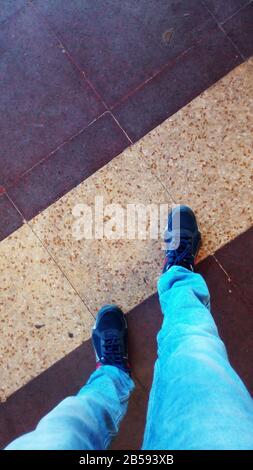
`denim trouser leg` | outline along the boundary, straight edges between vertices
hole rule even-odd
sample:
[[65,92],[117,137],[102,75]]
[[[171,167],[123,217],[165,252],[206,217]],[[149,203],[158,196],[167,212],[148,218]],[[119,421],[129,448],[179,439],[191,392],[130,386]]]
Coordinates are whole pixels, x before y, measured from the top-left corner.
[[117,433],[120,422],[126,413],[129,396],[134,387],[133,382],[127,373],[115,367],[109,366],[102,366],[93,373],[85,386],[81,389],[77,395],[65,399],[42,419],[34,431],[24,435],[9,444],[6,449],[11,450],[27,449],[30,450],[38,449],[47,450],[87,450],[96,449],[101,450],[106,449],[109,445],[113,436]]
[[155,365],[154,378],[150,397],[143,449],[253,449],[253,401],[244,385],[229,363],[224,345],[219,336],[213,319],[209,311],[209,291],[202,277],[183,268],[174,266],[161,276],[158,285],[159,296],[164,319],[162,328],[158,336],[158,358]]

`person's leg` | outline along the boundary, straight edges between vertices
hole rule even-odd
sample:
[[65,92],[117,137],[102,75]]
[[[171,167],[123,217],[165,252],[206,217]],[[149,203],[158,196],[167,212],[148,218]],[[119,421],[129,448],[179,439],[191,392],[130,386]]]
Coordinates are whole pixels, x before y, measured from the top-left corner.
[[96,354],[97,364],[97,369],[91,376],[87,383],[76,396],[66,398],[39,422],[35,430],[18,438],[6,447],[7,450],[35,450],[39,449],[46,450],[89,450],[93,449],[104,450],[109,446],[112,438],[118,432],[119,424],[126,412],[129,397],[134,385],[129,373],[129,366],[127,362],[127,329],[125,319],[120,309],[114,306],[107,306],[99,312],[93,332],[93,342]]
[[6,447],[7,450],[35,450],[39,449],[44,450],[85,450],[96,449],[101,450],[106,449],[109,445],[113,436],[118,432],[119,424],[121,420],[126,412],[129,396],[133,386],[133,382],[127,373],[113,366],[102,366],[93,373],[88,382],[79,392],[76,396],[66,398],[48,414],[41,420],[35,430],[18,438]]
[[188,265],[185,258],[179,255],[184,251],[180,248],[176,254],[169,256],[171,263],[167,261],[167,266],[158,283],[158,290],[161,307],[164,317],[163,325],[158,337],[158,358],[155,365],[154,378],[149,403],[147,421],[143,445],[144,449],[253,449],[253,402],[246,388],[229,363],[224,345],[219,337],[217,329],[209,310],[210,302],[208,289],[204,280],[200,275],[193,272],[194,263]]

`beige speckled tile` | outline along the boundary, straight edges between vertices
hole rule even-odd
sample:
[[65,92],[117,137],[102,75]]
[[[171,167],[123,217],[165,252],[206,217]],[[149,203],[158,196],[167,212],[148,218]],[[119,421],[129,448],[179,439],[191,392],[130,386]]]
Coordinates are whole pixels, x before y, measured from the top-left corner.
[[143,166],[150,168],[168,190],[176,203],[186,203],[194,209],[199,217],[200,224],[205,236],[206,243],[203,248],[202,255],[206,253],[206,249],[213,251],[245,230],[253,224],[253,212],[252,208],[253,194],[252,188],[253,162],[252,153],[253,139],[253,62],[251,59],[238,67],[138,142],[135,149],[140,153]]
[[76,347],[89,337],[93,322],[93,318],[86,307],[32,231],[28,226],[24,226],[0,243],[1,272],[0,277],[0,318],[1,326],[0,359],[1,376],[0,397],[1,401]]
[[141,203],[146,205],[151,203],[168,204],[172,202],[165,190],[149,170],[143,171],[139,164],[139,155],[128,149],[120,155],[34,219],[31,223],[35,232],[52,254],[93,313],[104,303],[113,302],[118,303],[126,312],[156,290],[156,281],[161,269],[163,254],[161,250],[161,241],[153,240],[129,240],[125,239],[113,240],[84,240],[76,241],[72,235],[72,226],[75,219],[72,214],[73,207],[77,204],[84,203],[94,207],[94,196],[104,196],[104,205],[111,203],[117,203],[125,207],[129,203]]

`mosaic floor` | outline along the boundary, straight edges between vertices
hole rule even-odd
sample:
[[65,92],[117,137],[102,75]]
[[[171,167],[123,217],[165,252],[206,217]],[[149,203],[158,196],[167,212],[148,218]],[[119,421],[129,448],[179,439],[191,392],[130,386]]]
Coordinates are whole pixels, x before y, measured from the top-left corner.
[[[33,428],[39,418],[63,398],[76,392],[94,368],[94,358],[90,340],[91,329],[98,307],[107,302],[118,303],[128,315],[131,363],[137,386],[130,403],[129,412],[112,447],[120,449],[136,449],[141,445],[146,409],[156,354],[156,334],[161,324],[161,316],[156,293],[156,283],[160,273],[163,256],[160,239],[112,239],[102,238],[78,239],[74,236],[75,212],[84,204],[96,211],[96,197],[103,198],[103,205],[116,204],[126,211],[127,204],[157,205],[186,203],[196,212],[203,237],[203,245],[199,257],[198,270],[205,276],[211,291],[213,313],[221,335],[227,346],[230,359],[252,393],[253,325],[252,309],[253,263],[252,156],[253,98],[253,2],[244,0],[160,1],[119,2],[115,0],[100,2],[96,0],[48,1],[3,0],[0,16],[0,74],[4,92],[0,97],[1,120],[0,197],[0,314],[1,328],[0,351],[1,384],[0,389],[0,445],[3,446],[16,436]],[[130,423],[134,423],[135,435],[129,434]]]

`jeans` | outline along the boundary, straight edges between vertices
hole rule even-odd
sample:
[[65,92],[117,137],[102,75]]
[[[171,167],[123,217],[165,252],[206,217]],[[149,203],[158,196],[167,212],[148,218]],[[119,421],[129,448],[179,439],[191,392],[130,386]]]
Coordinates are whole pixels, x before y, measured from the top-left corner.
[[[158,358],[155,365],[153,384],[150,394],[146,427],[144,435],[143,449],[185,450],[190,449],[253,449],[253,401],[244,384],[230,365],[224,345],[220,338],[214,321],[210,313],[210,298],[207,286],[201,275],[189,271],[182,267],[174,266],[161,276],[158,283],[158,292],[164,319],[162,328],[158,335]],[[87,383],[76,396],[66,398],[42,419],[35,430],[17,439],[7,446],[7,449],[74,449],[79,450],[106,449],[118,431],[119,425],[127,410],[128,399],[134,387],[134,383],[128,374],[112,366],[102,366],[93,373]]]

